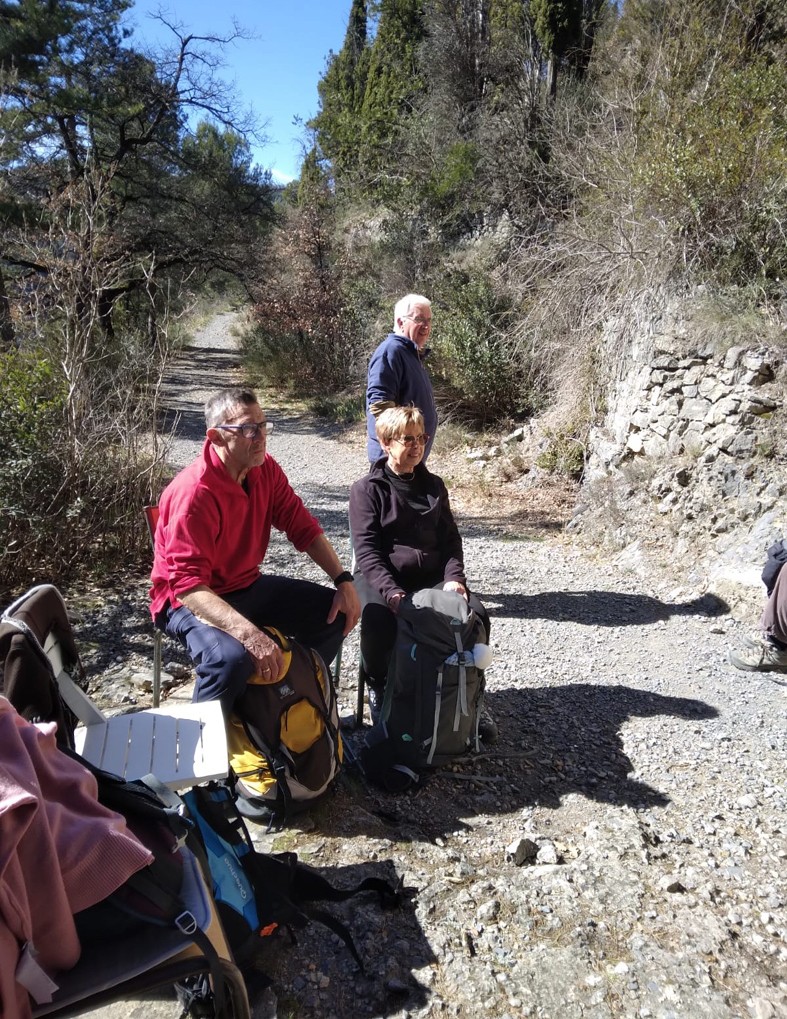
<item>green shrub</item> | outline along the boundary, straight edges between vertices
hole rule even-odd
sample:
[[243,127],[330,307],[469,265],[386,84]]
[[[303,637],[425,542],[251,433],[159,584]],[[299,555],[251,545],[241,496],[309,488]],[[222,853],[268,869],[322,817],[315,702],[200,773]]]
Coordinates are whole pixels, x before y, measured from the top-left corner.
[[512,340],[513,308],[506,294],[494,287],[489,277],[477,271],[467,273],[454,271],[441,285],[435,311],[435,335],[437,387],[442,399],[457,416],[481,425],[531,413],[539,404],[539,395],[534,384],[537,373],[535,362],[521,356]]
[[560,475],[575,480],[581,479],[585,464],[585,445],[571,433],[566,431],[547,432],[548,445],[538,456],[535,462],[538,467],[551,473]]
[[141,507],[151,499],[151,490],[158,491],[159,475],[147,454],[140,453],[132,444],[118,442],[112,431],[115,420],[104,421],[104,434],[81,432],[76,443],[68,439],[65,424],[67,389],[59,370],[50,362],[36,355],[13,352],[0,356],[0,442],[5,452],[3,470],[0,474],[0,527],[5,538],[0,550],[0,595],[5,600],[13,592],[41,581],[61,584],[147,560],[149,556],[141,516]]
[[344,394],[333,396],[323,396],[313,399],[310,404],[312,411],[318,416],[340,424],[352,424],[364,420],[366,416],[365,405],[365,394]]
[[747,65],[723,64],[693,92],[676,100],[673,109],[666,112],[656,103],[647,119],[634,179],[640,190],[643,213],[654,210],[670,224],[686,263],[693,264],[722,284],[782,279],[787,271],[787,248],[784,242],[787,201],[787,71],[783,65],[760,58]]

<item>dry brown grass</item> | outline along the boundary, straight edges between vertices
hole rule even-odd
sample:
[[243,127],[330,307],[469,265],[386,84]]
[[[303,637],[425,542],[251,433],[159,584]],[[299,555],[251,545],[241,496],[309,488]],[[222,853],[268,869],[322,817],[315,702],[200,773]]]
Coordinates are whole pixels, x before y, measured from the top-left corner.
[[448,487],[452,506],[460,525],[486,527],[498,534],[535,538],[561,531],[571,517],[577,500],[578,484],[555,475],[535,483],[527,472],[514,476],[507,470],[505,461],[492,461],[482,466],[469,463],[463,450],[454,450],[442,456],[433,454],[429,462],[430,469],[443,477]]

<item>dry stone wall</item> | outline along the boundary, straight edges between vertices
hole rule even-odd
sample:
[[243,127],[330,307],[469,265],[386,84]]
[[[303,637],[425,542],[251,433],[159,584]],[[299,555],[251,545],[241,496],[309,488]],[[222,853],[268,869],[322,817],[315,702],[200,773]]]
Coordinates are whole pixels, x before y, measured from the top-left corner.
[[685,453],[711,463],[722,452],[734,458],[752,458],[757,452],[761,436],[760,421],[770,419],[780,402],[761,389],[774,379],[774,370],[766,353],[734,346],[718,359],[708,352],[685,357],[662,353],[636,372],[632,389],[635,400],[634,412],[615,406],[609,423],[623,444],[617,460],[631,454],[652,457],[675,456]]
[[751,344],[726,344],[723,337],[709,337],[707,329],[695,331],[682,308],[641,319],[623,343],[610,337],[610,347],[618,350],[617,370],[607,392],[605,420],[590,435],[588,464],[573,529],[588,538],[619,548],[634,568],[645,558],[657,558],[681,571],[692,589],[720,593],[740,615],[754,615],[762,604],[763,590],[759,579],[766,546],[776,537],[787,535],[787,436],[785,432],[785,350],[773,328],[752,335]]

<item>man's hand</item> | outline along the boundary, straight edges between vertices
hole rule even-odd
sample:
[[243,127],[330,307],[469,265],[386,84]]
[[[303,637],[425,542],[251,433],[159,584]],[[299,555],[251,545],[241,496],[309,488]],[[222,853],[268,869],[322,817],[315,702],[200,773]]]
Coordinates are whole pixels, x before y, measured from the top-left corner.
[[455,592],[460,594],[467,600],[468,596],[466,588],[461,582],[455,581],[448,581],[443,584],[443,590]]
[[284,667],[284,655],[277,643],[263,631],[256,630],[247,636],[243,637],[241,641],[255,663],[255,670],[265,682],[277,682],[281,675]]
[[234,637],[241,643],[251,656],[255,666],[255,670],[265,682],[276,682],[281,676],[284,664],[284,657],[280,648],[267,634],[260,630],[222,598],[205,585],[201,585],[180,596],[182,603],[203,622],[222,630]]
[[[358,621],[361,611],[359,600],[353,582],[347,581],[338,585],[327,619],[329,624],[335,620],[339,612],[344,612],[346,619],[343,635],[345,636],[354,628]],[[319,534],[306,549],[306,553],[326,574],[332,581],[341,576],[344,571],[335,551],[324,534]]]
[[347,635],[356,625],[360,617],[361,611],[359,599],[353,583],[347,581],[339,585],[334,596],[331,608],[327,618],[329,624],[335,620],[339,612],[344,612],[346,620],[343,636]]

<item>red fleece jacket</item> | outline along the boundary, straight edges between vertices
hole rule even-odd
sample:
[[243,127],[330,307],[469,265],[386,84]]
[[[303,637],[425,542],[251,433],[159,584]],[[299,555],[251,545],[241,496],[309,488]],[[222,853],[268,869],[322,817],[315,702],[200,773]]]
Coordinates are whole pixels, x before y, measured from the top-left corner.
[[268,546],[272,527],[284,532],[296,549],[302,552],[323,532],[319,523],[308,511],[276,461],[267,454],[263,465],[250,469],[244,487],[233,480],[222,464],[210,442],[206,440],[201,456],[176,476],[161,496],[159,521],[156,531],[151,593],[151,611],[154,618],[169,603],[173,608],[180,605],[179,596],[203,584],[220,595],[245,588],[257,578]]

